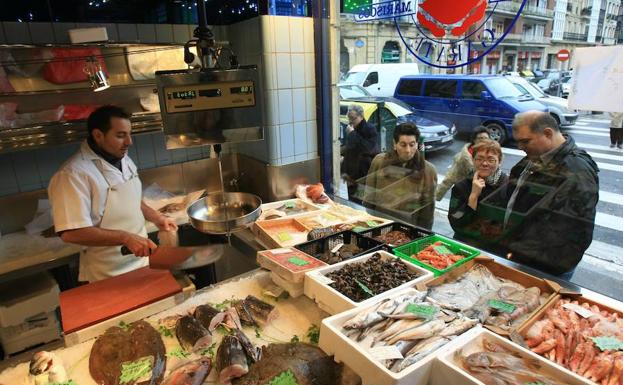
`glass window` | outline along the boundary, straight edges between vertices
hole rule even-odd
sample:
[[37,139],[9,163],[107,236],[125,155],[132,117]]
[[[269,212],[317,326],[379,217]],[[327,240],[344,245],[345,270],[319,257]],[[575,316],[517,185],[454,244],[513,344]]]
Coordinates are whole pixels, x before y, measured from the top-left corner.
[[456,97],[457,81],[453,80],[427,80],[425,85],[424,92],[424,96],[446,98],[452,98]]
[[462,98],[467,99],[481,99],[481,95],[482,91],[487,91],[483,84],[479,81],[464,81],[462,87]]
[[365,87],[378,83],[378,72],[370,72],[366,79],[363,85]]
[[491,93],[497,98],[512,98],[521,97],[522,93],[508,80],[504,78],[490,78],[485,80],[485,82]]
[[415,80],[409,79],[407,80],[402,80],[399,86],[398,94],[403,95],[408,95],[419,96],[421,92],[422,84],[422,80]]

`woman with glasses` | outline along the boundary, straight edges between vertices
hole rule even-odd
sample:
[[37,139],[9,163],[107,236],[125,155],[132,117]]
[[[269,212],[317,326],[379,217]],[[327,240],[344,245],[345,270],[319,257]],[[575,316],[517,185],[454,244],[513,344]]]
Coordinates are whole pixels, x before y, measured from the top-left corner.
[[501,171],[502,153],[500,145],[495,140],[482,140],[472,147],[472,158],[474,166],[474,177],[466,178],[454,185],[451,192],[451,197],[448,214],[449,221],[455,233],[455,237],[466,239],[471,234],[478,234],[479,239],[496,236],[497,229],[501,231],[501,225],[494,223],[489,219],[477,214],[478,206],[483,199],[508,181],[508,176]]

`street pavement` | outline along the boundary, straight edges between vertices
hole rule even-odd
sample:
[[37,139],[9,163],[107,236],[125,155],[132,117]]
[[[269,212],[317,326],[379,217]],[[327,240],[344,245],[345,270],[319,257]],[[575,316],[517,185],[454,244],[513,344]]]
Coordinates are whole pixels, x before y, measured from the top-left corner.
[[[596,225],[592,243],[571,279],[573,283],[610,296],[623,300],[623,230],[623,151],[609,148],[609,119],[604,115],[582,115],[574,126],[563,127],[563,132],[571,135],[579,146],[587,151],[597,163],[600,169],[599,177],[600,183],[600,197],[597,209]],[[458,136],[452,147],[438,152],[427,154],[427,160],[434,164],[439,175],[438,179],[440,183],[451,164],[454,156],[469,139]],[[438,202],[433,230],[439,233],[451,236],[453,232],[448,223],[447,214],[450,192],[448,192],[442,201]],[[503,149],[504,158],[502,168],[506,173],[526,154],[511,144],[507,144]]]

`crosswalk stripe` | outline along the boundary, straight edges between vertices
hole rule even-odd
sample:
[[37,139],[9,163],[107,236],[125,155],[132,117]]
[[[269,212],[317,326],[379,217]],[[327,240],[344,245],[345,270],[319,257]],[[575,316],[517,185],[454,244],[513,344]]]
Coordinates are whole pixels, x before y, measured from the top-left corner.
[[[618,161],[623,161],[623,155],[605,154],[589,151],[588,150],[589,155],[594,158],[600,159],[604,159]],[[514,155],[524,157],[525,153],[521,150],[508,148],[502,148],[502,152],[505,154]],[[607,164],[605,169],[611,169]]]
[[597,212],[596,217],[595,224],[599,226],[604,227],[615,230],[620,231],[623,229],[623,218],[621,217],[603,213],[601,212]]
[[[583,127],[577,127],[577,130],[580,131],[599,132],[604,132],[609,133],[611,129],[607,128],[603,128],[589,127],[585,127],[581,126]],[[574,129],[574,126],[570,126],[571,129]]]
[[569,130],[565,132],[568,133],[580,135],[596,136],[605,137],[609,137],[609,133],[593,132],[589,132],[577,130]]
[[623,159],[623,153],[619,150],[613,149],[606,145],[599,145],[586,143],[576,142],[576,145],[581,148],[586,149],[592,149],[606,151],[620,153]]
[[599,201],[602,202],[610,203],[619,205],[623,205],[623,195],[621,194],[614,193],[600,190],[599,193]]
[[589,122],[579,121],[577,121],[574,125],[586,126],[590,124]]

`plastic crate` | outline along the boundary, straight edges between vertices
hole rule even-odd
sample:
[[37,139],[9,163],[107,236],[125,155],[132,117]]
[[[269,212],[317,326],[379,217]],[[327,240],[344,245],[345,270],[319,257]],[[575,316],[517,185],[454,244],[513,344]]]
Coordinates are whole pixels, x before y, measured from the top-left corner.
[[[480,255],[480,252],[476,249],[439,235],[433,235],[426,238],[415,241],[394,249],[393,251],[395,255],[412,263],[422,267],[434,273],[435,277],[439,276],[451,270]],[[418,253],[435,242],[440,242],[450,250],[453,254],[460,255],[464,255],[465,257],[447,268],[442,270],[439,270],[411,256]]]
[[[411,239],[410,242],[433,235],[431,231],[421,228],[398,222],[394,222],[386,225],[380,226],[370,230],[359,233],[363,236],[374,240],[380,242],[373,238],[384,235],[392,231],[401,231],[408,235]],[[402,246],[402,244],[387,244],[392,248]]]
[[323,260],[316,255],[327,252],[340,244],[350,244],[355,243],[362,251],[354,255],[351,259],[380,249],[384,245],[380,242],[366,237],[352,231],[343,231],[326,237],[300,244],[295,246],[295,248],[321,261]]

